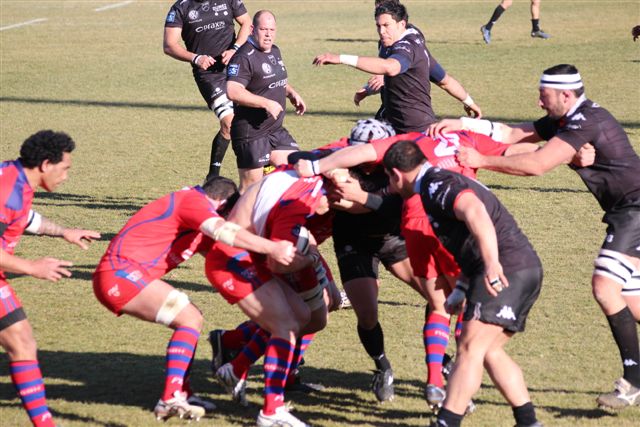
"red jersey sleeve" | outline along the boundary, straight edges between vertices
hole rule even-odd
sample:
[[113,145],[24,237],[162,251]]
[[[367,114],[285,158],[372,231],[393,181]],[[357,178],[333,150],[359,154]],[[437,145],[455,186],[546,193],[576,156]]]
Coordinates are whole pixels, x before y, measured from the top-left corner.
[[194,188],[189,190],[184,190],[187,192],[183,195],[183,199],[179,204],[179,208],[176,213],[186,228],[195,230],[199,230],[200,225],[206,220],[213,217],[219,217],[219,215],[214,208],[213,204],[199,188]]

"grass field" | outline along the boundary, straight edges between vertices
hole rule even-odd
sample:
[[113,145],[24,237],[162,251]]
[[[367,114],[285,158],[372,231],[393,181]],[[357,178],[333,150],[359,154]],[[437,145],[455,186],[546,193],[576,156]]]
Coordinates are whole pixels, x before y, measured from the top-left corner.
[[[25,306],[37,337],[49,404],[58,422],[65,426],[145,426],[155,424],[151,411],[161,391],[168,329],[108,313],[92,295],[91,274],[109,241],[131,214],[148,201],[186,185],[200,183],[207,171],[211,139],[218,126],[198,95],[189,67],[162,54],[162,27],[171,1],[135,1],[118,8],[95,11],[116,1],[0,1],[0,153],[3,160],[16,158],[22,140],[42,127],[67,131],[77,142],[71,178],[55,193],[38,192],[33,206],[44,215],[61,223],[102,231],[104,238],[84,253],[58,239],[24,237],[16,254],[30,258],[52,255],[74,261],[73,278],[55,284],[18,276],[11,280]],[[605,319],[590,294],[591,263],[605,234],[598,205],[574,173],[563,167],[541,178],[518,178],[484,172],[479,175],[510,209],[540,254],[545,268],[545,281],[540,299],[530,315],[526,332],[513,340],[508,349],[523,368],[540,418],[548,426],[639,426],[639,407],[616,414],[597,409],[594,398],[622,374],[619,358]],[[547,42],[529,38],[529,1],[517,1],[494,28],[492,45],[484,45],[479,31],[498,1],[406,1],[411,21],[425,31],[431,51],[449,73],[459,79],[490,118],[508,122],[538,119],[537,84],[541,70],[558,63],[573,63],[580,69],[589,97],[610,110],[626,129],[636,150],[640,152],[640,43],[631,41],[630,29],[640,23],[640,1],[543,1],[541,27],[554,36]],[[379,314],[385,331],[387,352],[396,373],[396,400],[379,406],[369,388],[372,364],[358,342],[353,311],[335,312],[326,330],[319,334],[306,356],[305,379],[327,385],[325,393],[292,399],[299,417],[315,426],[367,425],[388,427],[428,425],[430,414],[421,395],[426,371],[421,336],[424,302],[412,291],[383,272]],[[370,98],[359,109],[351,103],[353,92],[366,81],[366,75],[346,67],[312,68],[312,57],[325,51],[366,55],[375,54],[376,39],[371,0],[245,1],[250,13],[265,7],[275,12],[279,27],[278,39],[292,84],[305,99],[309,111],[303,118],[289,114],[284,124],[304,148],[316,147],[347,134],[355,120],[373,115],[379,104]],[[250,377],[249,409],[238,409],[209,375],[210,350],[203,336],[194,369],[194,387],[218,403],[220,412],[200,425],[252,425],[261,405],[261,369]],[[232,328],[244,318],[212,291],[203,274],[203,260],[195,258],[169,275],[169,281],[189,294],[206,316],[205,329]],[[476,399],[478,410],[464,422],[470,426],[512,426],[511,410],[486,377]],[[8,377],[8,363],[0,362],[0,427],[29,425]],[[461,105],[434,87],[434,110],[441,116],[461,115]],[[231,149],[222,173],[237,180]],[[6,27],[39,19],[46,20],[11,28]],[[333,260],[330,243],[322,251]]]

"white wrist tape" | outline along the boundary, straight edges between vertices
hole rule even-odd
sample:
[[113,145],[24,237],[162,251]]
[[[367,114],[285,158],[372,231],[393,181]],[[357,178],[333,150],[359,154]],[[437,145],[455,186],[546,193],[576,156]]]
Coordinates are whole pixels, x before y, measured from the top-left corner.
[[492,122],[488,120],[482,119],[475,119],[467,117],[461,117],[460,119],[462,123],[463,129],[486,135],[499,142],[502,142],[503,137],[501,124],[497,122]]
[[234,223],[226,221],[222,225],[215,230],[212,237],[217,241],[219,241],[230,246],[233,246],[237,233],[241,230],[240,226]]
[[311,160],[311,165],[312,173],[315,175],[319,175],[320,171],[319,160],[313,160],[312,162]]
[[40,227],[42,223],[42,216],[38,213],[36,211],[30,210],[29,212],[28,223],[27,227],[25,229],[26,232],[33,234],[38,234]]
[[343,54],[339,55],[339,62],[342,64],[349,65],[356,68],[358,60],[358,56],[354,55],[350,55]]
[[471,96],[468,93],[467,96],[462,102],[465,106],[469,107],[475,103]]
[[189,298],[186,294],[175,289],[170,291],[161,307],[156,314],[156,322],[169,326],[180,312],[190,303]]

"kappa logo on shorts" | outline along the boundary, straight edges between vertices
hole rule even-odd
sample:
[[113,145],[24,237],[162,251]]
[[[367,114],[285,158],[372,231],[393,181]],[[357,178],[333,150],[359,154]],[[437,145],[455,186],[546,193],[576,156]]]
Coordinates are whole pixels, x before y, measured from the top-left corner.
[[239,72],[239,68],[241,66],[238,64],[230,64],[228,67],[227,75],[230,76],[237,76]]
[[496,315],[496,317],[511,320],[516,320],[516,317],[511,307],[509,306],[504,305],[501,309]]
[[116,285],[109,289],[107,293],[109,296],[114,297],[118,297],[120,296],[120,292],[117,283]]
[[233,279],[227,279],[222,285],[223,288],[228,290],[229,291],[234,291],[235,287],[233,283]]
[[143,274],[139,271],[138,270],[134,270],[126,276],[126,279],[130,281],[135,282],[142,278]]
[[9,286],[5,286],[1,288],[0,289],[0,299],[8,299],[11,295],[11,293],[9,289]]

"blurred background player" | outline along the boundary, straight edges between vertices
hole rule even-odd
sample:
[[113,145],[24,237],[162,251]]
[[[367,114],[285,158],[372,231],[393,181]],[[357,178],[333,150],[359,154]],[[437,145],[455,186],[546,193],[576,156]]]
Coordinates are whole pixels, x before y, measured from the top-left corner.
[[71,276],[71,262],[48,257],[35,260],[30,260],[14,255],[14,251],[24,231],[36,234],[60,237],[87,250],[87,242],[101,237],[96,231],[63,228],[31,210],[35,190],[40,187],[50,192],[67,179],[71,163],[71,153],[75,147],[74,141],[65,133],[45,130],[31,135],[21,146],[19,160],[1,162],[0,168],[0,344],[8,356],[11,379],[33,426],[55,426],[46,402],[45,389],[37,358],[37,348],[32,329],[20,301],[6,278],[5,273],[25,274],[41,279],[56,282],[62,278]]
[[[491,30],[493,26],[504,12],[512,5],[513,0],[502,0],[500,4],[495,9],[491,17],[487,23],[481,27],[481,33],[486,44],[491,43]],[[531,38],[538,38],[547,39],[551,37],[549,34],[541,30],[539,26],[540,4],[540,0],[531,0],[531,4],[530,8],[531,12],[531,21],[532,25],[531,34]]]
[[376,24],[380,38],[380,46],[379,57],[363,57],[325,53],[314,57],[313,64],[318,66],[330,64],[346,64],[365,72],[379,76],[384,76],[383,82],[371,83],[374,88],[358,90],[354,98],[356,105],[369,94],[375,93],[377,89],[382,88],[383,110],[376,116],[391,123],[397,133],[416,132],[425,131],[429,125],[436,120],[431,104],[431,80],[465,105],[465,110],[477,117],[482,117],[482,112],[459,82],[449,75],[445,71],[431,55],[426,46],[424,37],[418,29],[408,24],[408,13],[403,5],[395,1],[386,1],[377,6],[375,12]]
[[426,159],[418,145],[412,141],[398,141],[385,152],[383,162],[386,172],[389,176],[392,188],[407,199],[418,193],[435,233],[446,248],[455,258],[462,271],[457,287],[447,299],[446,308],[452,313],[467,299],[463,325],[454,366],[447,385],[447,396],[438,414],[438,419],[431,426],[459,427],[472,396],[480,389],[484,367],[493,382],[512,408],[517,427],[543,427],[538,421],[520,367],[503,349],[515,333],[524,331],[528,313],[537,299],[542,285],[542,266],[535,251],[510,214],[490,191],[476,181],[451,171],[432,166]]
[[188,296],[160,278],[198,252],[206,252],[212,245],[211,239],[244,248],[250,247],[257,252],[268,254],[284,264],[293,261],[294,248],[290,242],[273,242],[257,236],[222,218],[237,191],[236,185],[229,179],[218,176],[210,178],[203,186],[187,187],[160,198],[146,205],[134,215],[113,239],[97,267],[93,277],[94,292],[99,301],[108,309],[119,316],[124,313],[139,319],[164,325],[174,330],[166,351],[166,370],[164,390],[154,410],[156,418],[164,420],[173,416],[190,419],[198,419],[216,407],[192,393],[189,382],[190,370],[203,322],[201,311],[190,302]]
[[[251,20],[242,0],[217,0],[213,3],[207,0],[179,0],[171,8],[165,21],[163,48],[166,54],[178,60],[191,63],[194,78],[202,96],[210,109],[214,112],[220,123],[220,129],[212,141],[210,164],[207,178],[218,175],[230,140],[230,129],[233,116],[233,105],[226,95],[226,66],[234,54],[247,39],[251,26]],[[236,37],[234,31],[234,19],[241,26]],[[180,44],[181,37],[187,49]]]
[[306,111],[306,106],[302,98],[288,82],[288,75],[279,49],[275,44],[277,27],[275,17],[270,11],[260,10],[253,16],[251,35],[248,40],[238,51],[229,64],[227,72],[227,90],[229,98],[234,102],[235,113],[231,126],[232,146],[236,155],[240,181],[239,186],[241,194],[253,183],[261,180],[264,166],[285,164],[287,156],[291,151],[298,150],[298,144],[283,126],[287,97],[296,110],[296,114],[301,115]]

